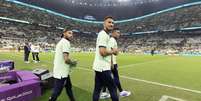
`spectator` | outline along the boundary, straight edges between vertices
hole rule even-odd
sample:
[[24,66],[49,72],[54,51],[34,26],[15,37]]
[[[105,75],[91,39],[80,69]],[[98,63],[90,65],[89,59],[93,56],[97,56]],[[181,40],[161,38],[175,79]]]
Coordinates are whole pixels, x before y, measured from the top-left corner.
[[25,43],[24,50],[24,62],[27,63],[31,63],[27,60],[29,59],[30,47],[28,43]]

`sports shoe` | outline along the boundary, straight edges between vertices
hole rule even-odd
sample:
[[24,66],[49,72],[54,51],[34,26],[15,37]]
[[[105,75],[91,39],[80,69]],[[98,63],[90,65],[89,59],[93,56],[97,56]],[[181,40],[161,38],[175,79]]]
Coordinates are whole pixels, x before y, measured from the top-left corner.
[[25,63],[31,63],[29,61],[25,61]]
[[105,99],[110,98],[110,94],[106,92],[102,92],[100,95],[100,99]]
[[118,94],[122,97],[126,97],[131,95],[131,92],[129,91],[123,91]]

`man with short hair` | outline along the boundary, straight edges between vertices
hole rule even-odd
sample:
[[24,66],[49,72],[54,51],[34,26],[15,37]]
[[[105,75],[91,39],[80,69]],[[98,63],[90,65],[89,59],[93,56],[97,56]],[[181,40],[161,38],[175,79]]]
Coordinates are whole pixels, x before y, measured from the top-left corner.
[[[113,69],[111,70],[113,75],[113,78],[117,87],[119,91],[119,95],[122,97],[125,97],[130,95],[131,93],[130,91],[126,91],[122,89],[121,84],[119,79],[118,66],[116,59],[116,55],[119,55],[117,54],[115,55],[112,55],[111,61],[112,65],[111,68]],[[115,49],[117,50],[118,49],[117,40],[120,36],[121,33],[120,32],[119,28],[114,28],[112,32],[111,37],[109,41],[109,46],[112,50]],[[105,88],[104,86],[103,91],[101,94],[100,99],[110,98],[110,93],[109,95],[106,91],[106,86]]]
[[109,41],[110,39],[109,32],[113,30],[114,25],[114,21],[112,17],[110,16],[106,16],[104,20],[104,28],[103,30],[99,32],[96,42],[96,47],[95,58],[93,66],[93,68],[95,72],[95,85],[93,93],[93,101],[98,101],[99,99],[100,93],[103,86],[107,87],[110,93],[112,101],[119,101],[119,99],[117,95],[117,91],[116,86],[111,74],[111,55],[116,54],[117,54],[118,51],[115,49],[111,50],[111,48],[109,48]]
[[76,62],[71,60],[69,56],[70,54],[70,48],[71,50],[70,41],[72,40],[73,36],[73,32],[69,30],[65,29],[61,37],[63,38],[57,43],[55,53],[54,63],[53,76],[55,79],[55,84],[53,90],[52,96],[50,97],[49,101],[56,101],[58,96],[60,95],[64,86],[65,86],[67,94],[68,94],[70,101],[75,101],[75,99],[72,90],[72,86],[70,78],[70,72],[72,64],[74,67],[76,64]]

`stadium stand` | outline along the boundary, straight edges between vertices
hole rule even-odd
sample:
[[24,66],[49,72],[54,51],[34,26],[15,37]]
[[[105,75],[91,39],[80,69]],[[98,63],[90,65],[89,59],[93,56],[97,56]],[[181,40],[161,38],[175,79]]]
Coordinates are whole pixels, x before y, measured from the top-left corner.
[[[193,6],[189,6],[177,9],[178,10],[169,11],[165,13],[157,14],[152,16],[137,20],[121,23],[117,23],[117,26],[121,29],[122,33],[122,37],[118,41],[121,48],[122,52],[145,53],[150,51],[151,49],[156,48],[159,53],[167,53],[171,52],[175,53],[182,52],[201,52],[201,47],[199,47],[201,35],[199,30],[181,31],[182,28],[198,27],[201,26],[201,18],[199,17],[201,13],[201,5],[195,5]],[[21,23],[13,21],[4,20],[0,19],[0,33],[1,37],[0,48],[15,48],[21,45],[27,41],[35,43],[39,43],[44,50],[47,49],[53,50],[56,42],[59,40],[62,29],[57,29],[67,27],[71,29],[75,30],[75,38],[73,42],[74,51],[93,51],[95,46],[96,33],[101,30],[101,24],[87,23],[75,21],[51,14],[45,11],[40,10],[4,1],[0,1],[0,16],[14,19],[21,20],[29,22],[29,24]],[[156,31],[152,33],[144,33],[138,34],[138,32],[148,32],[151,31]]]

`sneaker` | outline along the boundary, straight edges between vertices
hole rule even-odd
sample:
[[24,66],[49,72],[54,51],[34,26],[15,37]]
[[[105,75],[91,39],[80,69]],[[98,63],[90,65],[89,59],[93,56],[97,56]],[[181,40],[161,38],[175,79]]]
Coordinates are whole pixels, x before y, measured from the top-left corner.
[[25,63],[31,63],[29,61],[25,61]]
[[100,95],[100,99],[105,99],[110,98],[110,94],[106,92],[102,92]]
[[131,95],[131,92],[129,91],[123,91],[118,94],[122,97],[126,97]]

